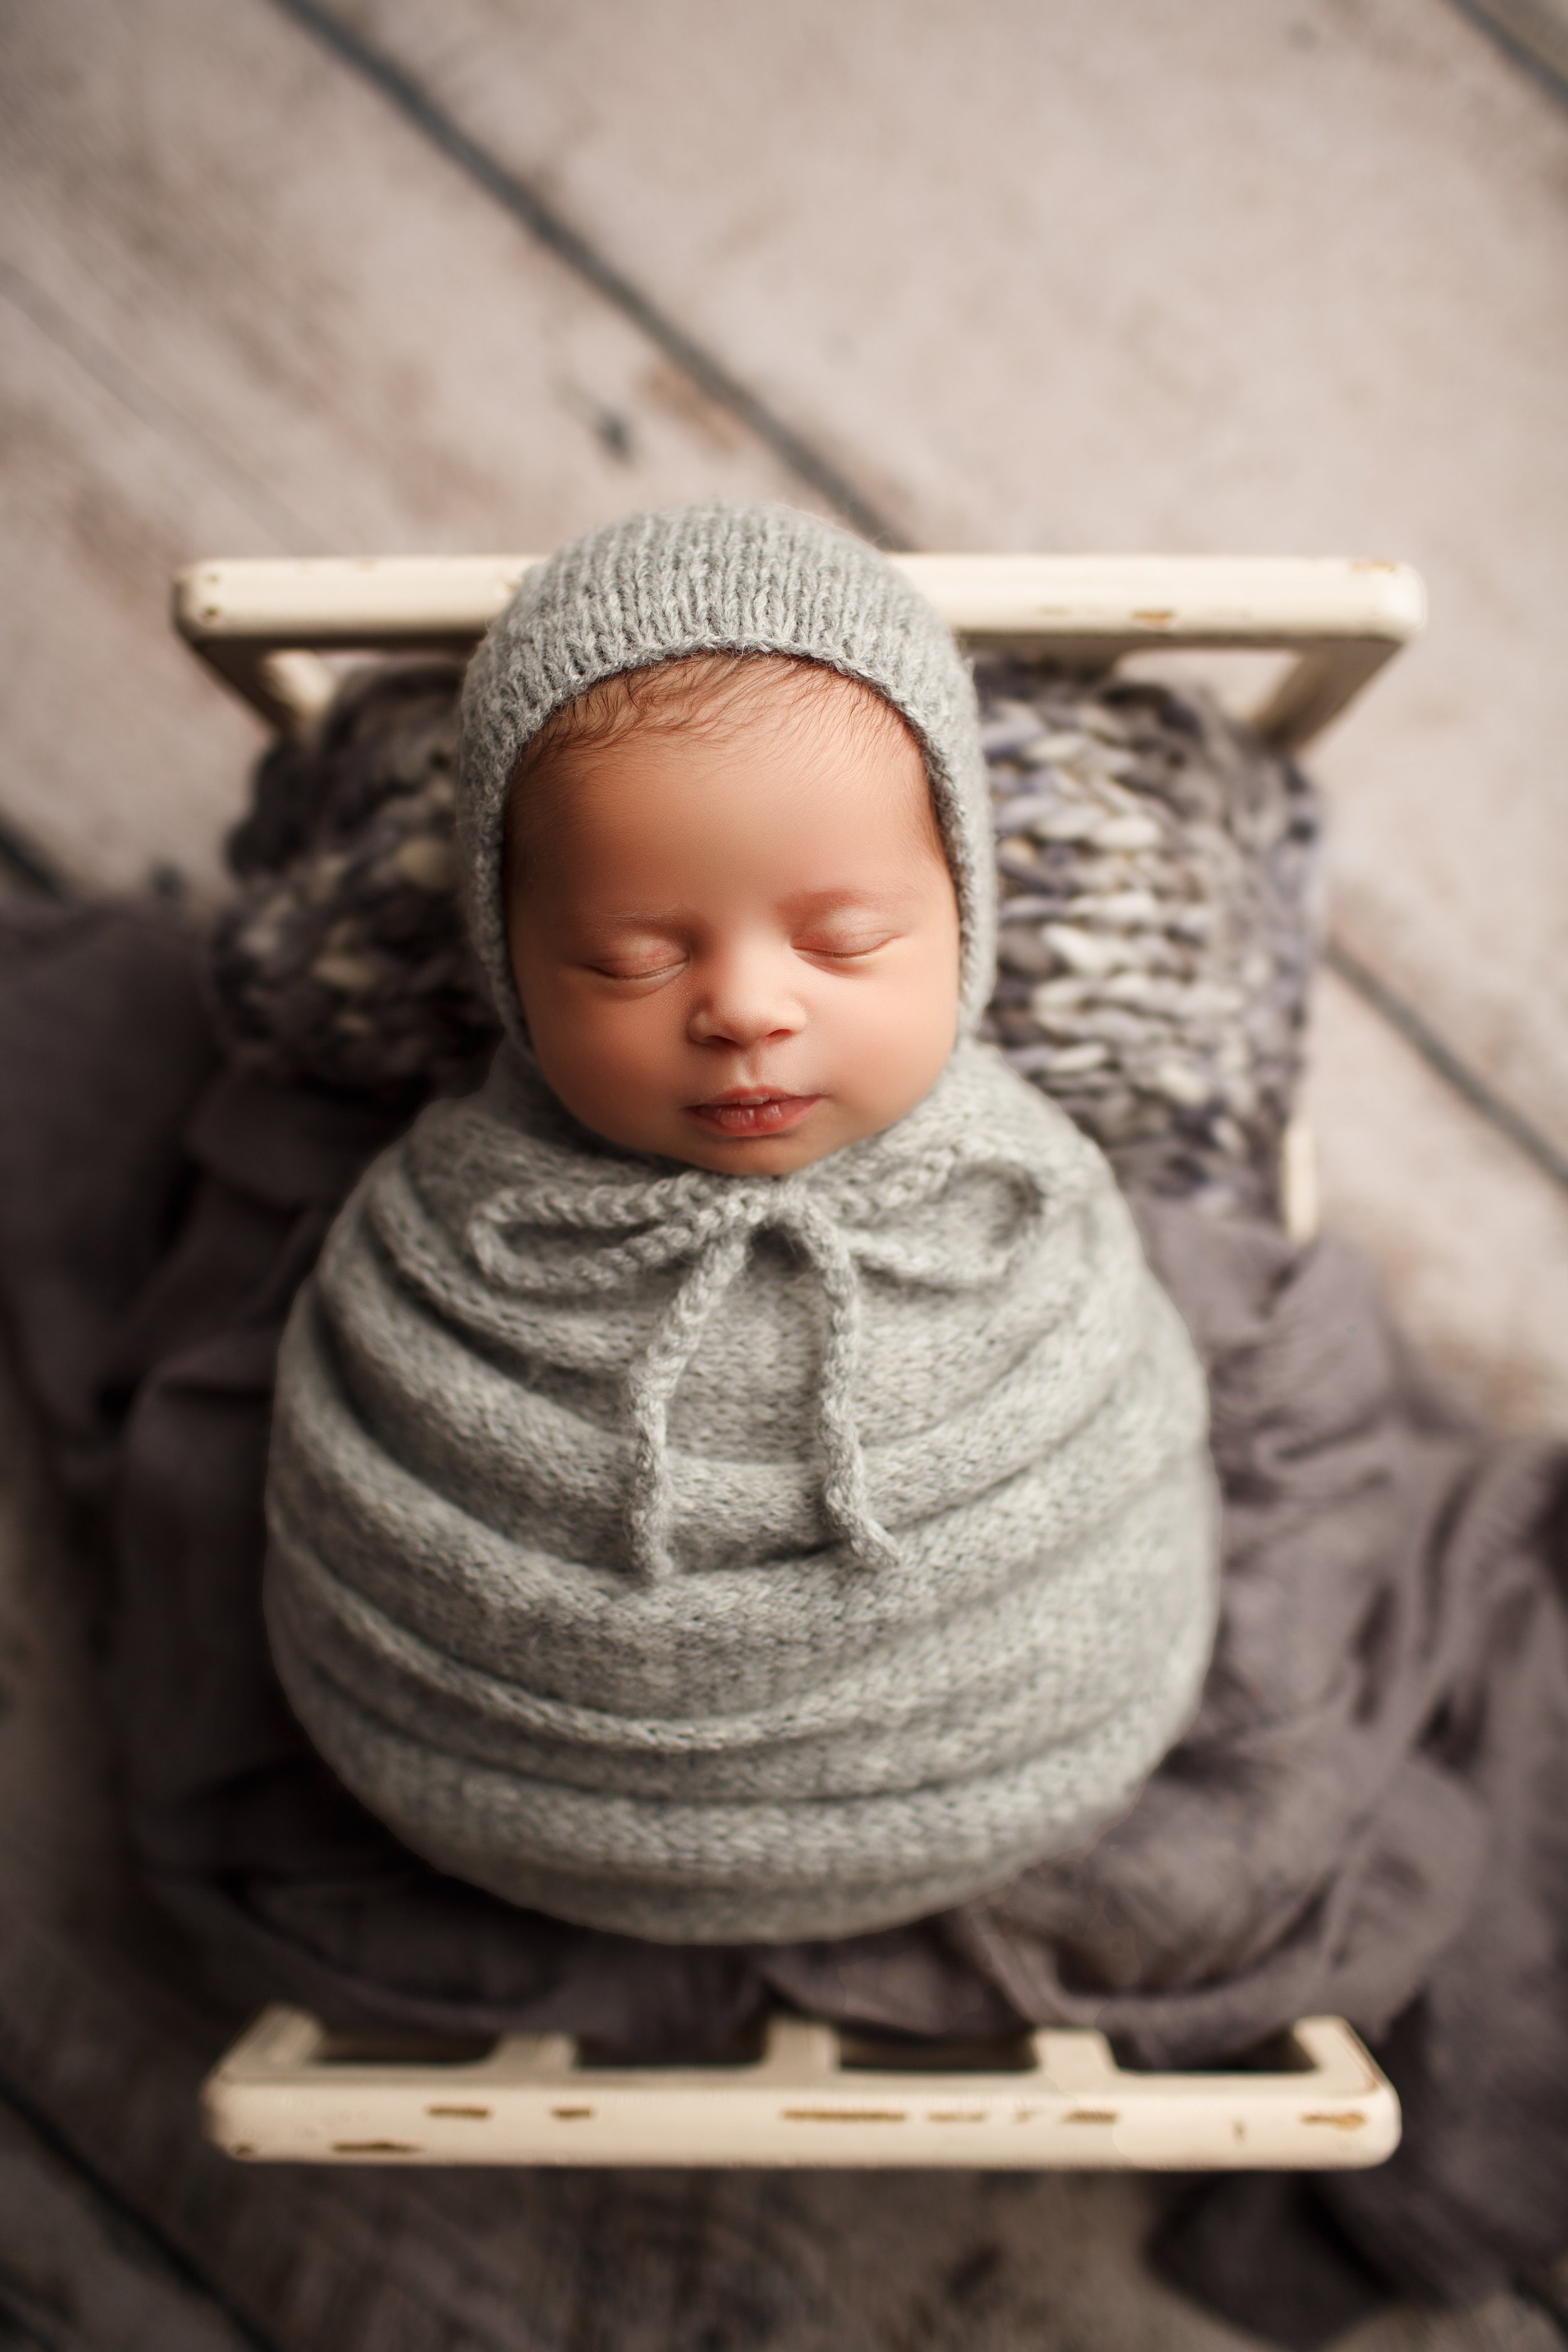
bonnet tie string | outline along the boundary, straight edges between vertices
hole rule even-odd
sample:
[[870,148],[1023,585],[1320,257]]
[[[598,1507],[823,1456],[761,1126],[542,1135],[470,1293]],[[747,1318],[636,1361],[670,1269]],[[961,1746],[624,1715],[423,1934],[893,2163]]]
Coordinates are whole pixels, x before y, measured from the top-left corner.
[[795,1241],[818,1274],[827,1306],[827,1333],[818,1394],[818,1429],[825,1466],[823,1498],[829,1521],[860,1565],[881,1567],[894,1563],[898,1548],[870,1511],[865,1461],[852,1412],[852,1383],[858,1355],[860,1304],[858,1273],[848,1246],[830,1218],[804,1193],[782,1186],[736,1200],[733,1213],[709,1232],[627,1389],[635,1450],[626,1523],[634,1566],[647,1581],[663,1581],[676,1572],[670,1537],[675,1507],[668,1443],[669,1404],[713,1315],[739,1275],[758,1232],[773,1227]]

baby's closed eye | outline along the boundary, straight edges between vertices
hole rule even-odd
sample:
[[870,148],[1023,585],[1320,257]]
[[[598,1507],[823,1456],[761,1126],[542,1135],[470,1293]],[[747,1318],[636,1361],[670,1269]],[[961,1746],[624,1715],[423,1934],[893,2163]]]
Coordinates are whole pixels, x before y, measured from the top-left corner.
[[685,943],[671,936],[636,934],[589,947],[581,959],[587,969],[606,979],[626,982],[648,981],[667,978],[682,970],[689,958]]
[[885,918],[854,918],[846,916],[815,921],[794,931],[791,943],[796,953],[826,962],[851,961],[871,955],[900,935],[900,926]]

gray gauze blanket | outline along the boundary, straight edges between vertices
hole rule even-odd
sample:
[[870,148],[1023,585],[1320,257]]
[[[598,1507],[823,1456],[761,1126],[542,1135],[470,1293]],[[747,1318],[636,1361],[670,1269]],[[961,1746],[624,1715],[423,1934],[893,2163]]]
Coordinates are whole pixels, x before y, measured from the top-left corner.
[[752,1941],[842,1934],[929,1913],[1080,1841],[1125,1806],[1193,1714],[1213,1638],[1215,1538],[1203,1380],[1183,1323],[1150,1271],[1104,1158],[987,1046],[963,1044],[929,1098],[897,1127],[787,1178],[741,1179],[625,1156],[578,1129],[509,1045],[479,1097],[434,1106],[366,1177],[333,1233],[284,1340],[269,1492],[268,1624],[279,1674],[306,1729],[340,1777],[417,1853],[515,1903],[658,1940]]

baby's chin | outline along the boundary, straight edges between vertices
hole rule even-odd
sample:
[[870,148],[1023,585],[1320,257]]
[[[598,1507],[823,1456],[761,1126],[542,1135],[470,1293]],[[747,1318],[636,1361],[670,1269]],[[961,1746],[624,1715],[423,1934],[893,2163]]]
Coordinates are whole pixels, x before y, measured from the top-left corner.
[[831,1155],[858,1135],[839,1133],[819,1140],[797,1136],[747,1139],[744,1143],[698,1135],[678,1150],[665,1147],[664,1155],[714,1172],[742,1175],[782,1175],[795,1172]]

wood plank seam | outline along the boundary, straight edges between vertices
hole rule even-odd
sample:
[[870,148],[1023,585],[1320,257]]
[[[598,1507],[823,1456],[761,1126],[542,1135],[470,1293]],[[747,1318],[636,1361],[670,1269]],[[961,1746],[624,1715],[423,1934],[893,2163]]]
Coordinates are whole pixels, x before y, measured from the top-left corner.
[[910,542],[835,463],[620,269],[606,255],[468,132],[395,58],[316,0],[271,0],[279,9],[370,85],[437,149],[643,333],[710,399],[730,412],[809,487],[826,499],[854,529],[884,549],[904,549]]
[[62,2165],[84,2182],[130,2242],[145,2242],[183,2284],[209,2299],[235,2332],[257,2352],[277,2352],[277,2347],[226,2294],[220,2281],[206,2273],[190,2256],[184,2245],[161,2227],[155,2216],[130,2200],[108,2170],[94,2162],[74,2136],[7,2074],[0,2078],[0,2103],[9,2109]]
[[1568,106],[1568,13],[1551,0],[1452,0],[1452,5],[1559,105]]
[[1568,1192],[1568,1159],[1542,1131],[1497,1093],[1458,1055],[1415,1009],[1331,934],[1322,948],[1322,961],[1399,1034],[1461,1098],[1563,1190]]

